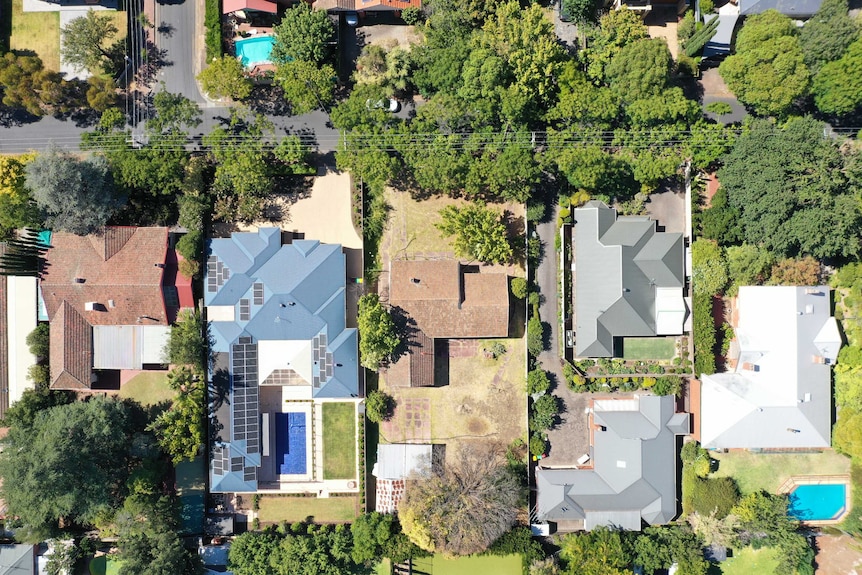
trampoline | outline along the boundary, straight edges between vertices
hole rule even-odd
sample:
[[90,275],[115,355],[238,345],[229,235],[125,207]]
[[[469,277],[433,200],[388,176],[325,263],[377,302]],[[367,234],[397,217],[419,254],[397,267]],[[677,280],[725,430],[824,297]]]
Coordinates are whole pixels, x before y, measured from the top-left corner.
[[294,475],[302,475],[307,473],[306,434],[306,413],[291,412],[275,414],[276,437],[276,462],[279,474]]

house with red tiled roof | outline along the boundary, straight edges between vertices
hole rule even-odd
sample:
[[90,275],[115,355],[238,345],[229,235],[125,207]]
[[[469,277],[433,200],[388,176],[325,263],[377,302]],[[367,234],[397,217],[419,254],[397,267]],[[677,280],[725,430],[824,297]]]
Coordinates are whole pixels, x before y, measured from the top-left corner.
[[466,266],[455,260],[420,261],[416,260],[393,260],[390,268],[389,303],[393,308],[399,308],[408,318],[410,333],[406,354],[389,368],[387,380],[393,384],[413,387],[433,385],[434,375],[435,340],[490,338],[507,338],[510,314],[508,276],[502,273],[484,272],[477,266]]
[[321,10],[325,10],[331,13],[358,12],[361,17],[366,12],[393,12],[395,16],[400,17],[401,11],[408,8],[422,9],[422,0],[315,0],[313,5],[315,9]]
[[163,227],[106,227],[102,233],[82,236],[66,233],[55,233],[46,256],[46,264],[40,282],[40,296],[50,322],[50,382],[53,389],[90,389],[102,378],[108,380],[116,371],[145,369],[163,364],[162,351],[172,323],[181,307],[193,307],[193,299],[190,279],[179,274],[177,256],[170,246],[168,229]]

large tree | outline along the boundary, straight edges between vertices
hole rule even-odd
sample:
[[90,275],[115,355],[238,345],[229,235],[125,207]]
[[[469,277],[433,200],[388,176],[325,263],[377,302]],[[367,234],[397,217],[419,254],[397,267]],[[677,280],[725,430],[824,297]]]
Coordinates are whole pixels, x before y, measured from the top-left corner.
[[51,146],[26,166],[26,184],[43,216],[46,226],[58,231],[64,231],[83,235],[94,231],[103,226],[111,216],[125,202],[116,192],[107,162],[103,157],[97,156],[83,160],[59,151],[55,146]]
[[456,457],[447,457],[446,465],[434,466],[428,476],[409,482],[399,509],[399,514],[405,534],[419,547],[431,552],[439,552],[451,555],[466,555],[484,551],[514,524],[521,495],[518,480],[507,467],[500,453],[486,447],[463,447]]
[[280,539],[276,534],[270,531],[258,532],[250,531],[237,536],[231,544],[228,559],[228,566],[235,575],[275,575],[276,571],[271,562],[278,550]]
[[281,21],[273,30],[275,40],[271,55],[272,60],[279,64],[299,60],[319,64],[326,60],[330,53],[330,41],[335,37],[335,29],[326,10],[313,10],[309,4],[300,2],[286,11]]
[[39,541],[58,529],[58,523],[90,525],[101,515],[119,507],[124,493],[124,486],[129,470],[128,447],[132,430],[132,420],[128,407],[118,400],[95,396],[88,401],[59,405],[37,413],[31,426],[13,426],[4,441],[0,461],[1,494],[8,506],[10,515],[19,517],[24,529],[18,533],[27,540]]
[[155,432],[163,449],[172,459],[175,465],[186,459],[192,461],[198,455],[205,439],[205,394],[204,377],[202,373],[195,374],[190,368],[184,366],[173,369],[168,375],[168,384],[175,391],[176,395],[170,408],[159,414],[149,427]]
[[842,154],[836,142],[824,134],[823,124],[810,118],[794,118],[781,128],[766,120],[753,121],[750,130],[741,136],[732,150],[725,158],[725,163],[718,176],[727,195],[730,208],[738,211],[742,237],[746,243],[763,246],[779,256],[811,255],[817,258],[854,257],[859,254],[860,207],[845,169],[849,159]]
[[65,61],[79,70],[85,69],[95,74],[107,71],[113,57],[108,44],[118,33],[118,28],[114,25],[112,15],[89,9],[85,15],[71,20],[61,31],[62,44],[61,51]]
[[8,52],[0,58],[0,91],[3,105],[15,108],[21,108],[31,115],[38,116],[58,110],[63,111],[73,107],[78,103],[68,89],[68,84],[59,73],[44,69],[42,61],[36,56],[17,55],[12,52]]
[[666,88],[671,67],[672,57],[665,40],[661,38],[644,38],[633,42],[621,48],[619,52],[615,55],[605,70],[606,79],[612,89],[626,102],[630,102],[659,94]]
[[171,93],[165,90],[164,83],[161,88],[153,97],[152,103],[153,107],[153,115],[148,121],[146,127],[149,132],[156,134],[174,134],[185,135],[189,128],[197,127],[201,122],[201,111],[199,106],[181,94]]
[[285,98],[290,102],[293,114],[304,114],[319,108],[326,109],[334,100],[334,91],[336,75],[334,68],[327,64],[317,64],[311,61],[293,60],[279,66],[275,74],[275,80],[283,89]]
[[760,115],[784,116],[788,114],[794,102],[807,92],[810,81],[810,73],[804,62],[797,29],[790,18],[774,10],[768,10],[760,14],[748,17],[738,36],[735,54],[727,58],[719,67],[720,74],[736,97]]
[[824,64],[813,80],[812,91],[817,108],[825,114],[839,116],[852,113],[862,108],[862,38],[850,45],[847,50],[840,59]]
[[839,59],[853,41],[859,40],[860,32],[859,26],[848,14],[848,0],[823,0],[817,13],[805,23],[800,34],[800,40],[805,62],[812,74],[816,76],[820,68],[825,64]]
[[453,205],[444,207],[440,212],[442,221],[435,225],[441,232],[444,237],[455,236],[453,244],[456,255],[489,263],[504,263],[510,260],[512,256],[512,250],[507,237],[507,231],[499,213],[479,203],[472,203],[459,208]]
[[245,76],[243,66],[237,58],[225,55],[221,58],[209,63],[205,69],[198,75],[198,79],[201,83],[203,89],[213,98],[230,98],[236,100],[245,99],[251,93],[252,83],[250,79]]
[[360,298],[358,304],[358,316],[357,320],[360,338],[360,349],[361,365],[372,370],[377,370],[382,363],[391,357],[401,341],[396,331],[395,325],[389,312],[382,306],[376,293],[369,293]]
[[638,40],[648,38],[648,32],[642,18],[635,10],[611,10],[600,19],[600,26],[590,31],[590,39],[589,46],[584,53],[587,64],[587,73],[594,81],[603,81],[605,77],[605,69],[620,50],[624,47]]

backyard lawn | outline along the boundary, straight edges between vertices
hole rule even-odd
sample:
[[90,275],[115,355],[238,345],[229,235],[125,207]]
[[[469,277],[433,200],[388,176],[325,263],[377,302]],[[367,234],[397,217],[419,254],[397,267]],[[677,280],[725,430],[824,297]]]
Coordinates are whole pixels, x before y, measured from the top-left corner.
[[778,454],[737,451],[739,452],[719,453],[710,452],[711,457],[718,460],[718,470],[712,475],[716,477],[731,476],[736,480],[742,493],[746,494],[762,489],[775,494],[778,489],[791,475],[841,475],[850,473],[850,460],[834,451],[828,451],[821,453],[789,453]]
[[672,359],[675,354],[676,348],[676,342],[674,337],[653,337],[651,338],[624,338],[623,343],[623,358],[627,360],[667,360]]
[[770,575],[775,574],[778,566],[778,562],[776,550],[769,548],[762,548],[756,551],[749,546],[740,550],[734,550],[734,556],[721,564],[721,573],[724,575]]
[[[10,44],[10,50],[34,51],[41,59],[45,68],[54,71],[59,71],[60,63],[60,37],[59,12],[45,12],[23,13],[23,0],[11,0],[11,18],[12,22]],[[9,5],[4,1],[4,8]]]
[[127,398],[135,400],[146,406],[155,405],[167,401],[172,401],[176,393],[167,385],[167,371],[151,372],[141,373],[122,385],[117,395],[121,398]]
[[260,498],[258,517],[262,523],[278,523],[282,521],[295,522],[305,521],[307,517],[312,516],[317,523],[336,523],[351,522],[356,517],[357,505],[357,497],[332,497],[328,498],[264,496]]
[[323,441],[324,479],[352,479],[357,477],[356,450],[357,450],[356,427],[357,417],[354,403],[335,403],[327,402],[322,404],[323,430]]
[[432,557],[416,558],[413,562],[413,572],[428,575],[472,575],[483,574],[506,575],[520,575],[522,571],[522,563],[520,555],[494,556],[476,556],[456,558],[447,558],[437,553]]

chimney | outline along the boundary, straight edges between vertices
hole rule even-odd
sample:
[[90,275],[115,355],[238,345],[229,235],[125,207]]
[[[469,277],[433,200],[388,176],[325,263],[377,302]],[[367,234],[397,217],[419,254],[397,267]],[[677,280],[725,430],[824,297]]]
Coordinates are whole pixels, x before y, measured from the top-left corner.
[[744,370],[757,372],[759,369],[757,365],[755,363],[751,362],[744,362],[742,365],[742,369]]
[[115,300],[109,298],[108,303],[109,308],[115,308],[116,306]]
[[82,284],[86,282],[85,278],[80,277],[76,277],[75,276],[74,281],[77,284]]
[[420,283],[420,279],[416,278],[411,278],[410,280],[412,284],[417,285],[421,284]]

